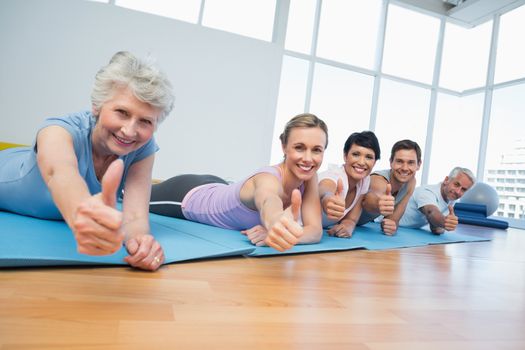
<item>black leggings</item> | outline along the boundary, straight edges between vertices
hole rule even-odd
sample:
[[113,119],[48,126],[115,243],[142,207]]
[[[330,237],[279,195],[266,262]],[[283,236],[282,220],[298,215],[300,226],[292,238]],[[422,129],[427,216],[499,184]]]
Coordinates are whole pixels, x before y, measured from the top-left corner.
[[226,181],[219,177],[212,175],[185,174],[173,177],[167,180],[152,186],[151,196],[149,208],[149,211],[160,215],[169,216],[184,219],[181,207],[181,203],[186,194],[194,188],[205,184],[216,183],[228,184]]

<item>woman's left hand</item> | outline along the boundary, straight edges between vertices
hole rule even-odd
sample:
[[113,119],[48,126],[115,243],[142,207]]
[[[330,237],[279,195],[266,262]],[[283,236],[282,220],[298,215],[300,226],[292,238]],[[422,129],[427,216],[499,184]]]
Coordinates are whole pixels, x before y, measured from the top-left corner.
[[247,230],[242,230],[241,233],[247,236],[251,243],[257,246],[266,246],[265,240],[268,234],[266,228],[261,225],[257,225]]
[[356,225],[355,222],[349,220],[347,221],[341,221],[340,223],[336,224],[331,228],[327,231],[328,235],[337,237],[342,238],[350,238],[352,235]]
[[155,271],[163,264],[165,259],[163,250],[161,246],[154,238],[151,234],[143,234],[128,239],[125,244],[127,250],[129,254],[124,260],[132,266],[141,269]]

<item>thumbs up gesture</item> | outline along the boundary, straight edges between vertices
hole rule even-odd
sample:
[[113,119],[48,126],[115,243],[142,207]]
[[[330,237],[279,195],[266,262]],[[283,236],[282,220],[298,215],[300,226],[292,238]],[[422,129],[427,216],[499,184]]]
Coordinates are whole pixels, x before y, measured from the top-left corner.
[[321,202],[322,208],[326,215],[329,220],[338,221],[344,216],[345,208],[345,200],[343,192],[343,183],[341,178],[338,178],[336,190],[334,194],[328,194],[323,196]]
[[380,195],[378,201],[378,205],[379,211],[381,215],[386,216],[390,215],[394,212],[395,202],[395,198],[392,196],[391,191],[391,184],[387,183],[386,188],[385,194]]
[[448,206],[449,210],[449,214],[445,216],[444,225],[444,229],[447,231],[451,231],[455,230],[455,229],[458,224],[458,217],[456,216],[455,215],[453,207],[450,203]]
[[302,199],[300,191],[298,189],[294,189],[291,196],[291,203],[289,207],[284,210],[282,214],[268,229],[268,233],[264,243],[269,246],[281,251],[289,249],[299,242],[300,237],[304,234],[303,228],[299,223],[300,212],[302,203]]
[[124,238],[124,234],[120,230],[123,218],[121,212],[116,209],[116,194],[123,174],[124,166],[122,160],[115,160],[108,168],[102,179],[102,192],[89,197],[80,203],[76,209],[75,215],[71,226],[77,243],[77,249],[79,253],[91,255],[106,255],[111,254],[117,251],[121,248]]

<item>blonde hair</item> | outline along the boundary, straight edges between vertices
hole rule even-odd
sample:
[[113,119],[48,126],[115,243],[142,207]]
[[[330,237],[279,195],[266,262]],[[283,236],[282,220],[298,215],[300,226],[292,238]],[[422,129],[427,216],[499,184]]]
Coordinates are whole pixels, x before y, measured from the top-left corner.
[[326,136],[326,140],[325,149],[328,144],[328,130],[327,126],[323,120],[319,119],[316,115],[308,113],[303,113],[296,116],[289,120],[286,125],[283,132],[279,137],[283,145],[286,145],[290,134],[292,129],[297,128],[310,128],[317,127],[321,128],[324,132]]

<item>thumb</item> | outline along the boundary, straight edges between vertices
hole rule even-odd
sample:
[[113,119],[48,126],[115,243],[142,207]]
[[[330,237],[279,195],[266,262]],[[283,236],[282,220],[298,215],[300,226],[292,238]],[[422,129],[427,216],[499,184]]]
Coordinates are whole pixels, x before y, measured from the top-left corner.
[[302,200],[300,191],[298,189],[294,189],[291,196],[291,210],[294,220],[297,221],[299,220],[301,206],[302,204]]
[[116,193],[119,187],[123,173],[124,168],[124,164],[122,160],[118,159],[110,164],[104,175],[102,179],[102,199],[105,204],[112,207],[116,207]]
[[341,178],[338,178],[336,191],[335,194],[336,196],[341,197],[342,197],[343,191],[343,183]]
[[450,204],[448,205],[449,211],[449,215],[453,215],[455,216],[454,210],[452,205]]
[[386,186],[386,194],[387,196],[391,196],[391,185],[389,182]]

